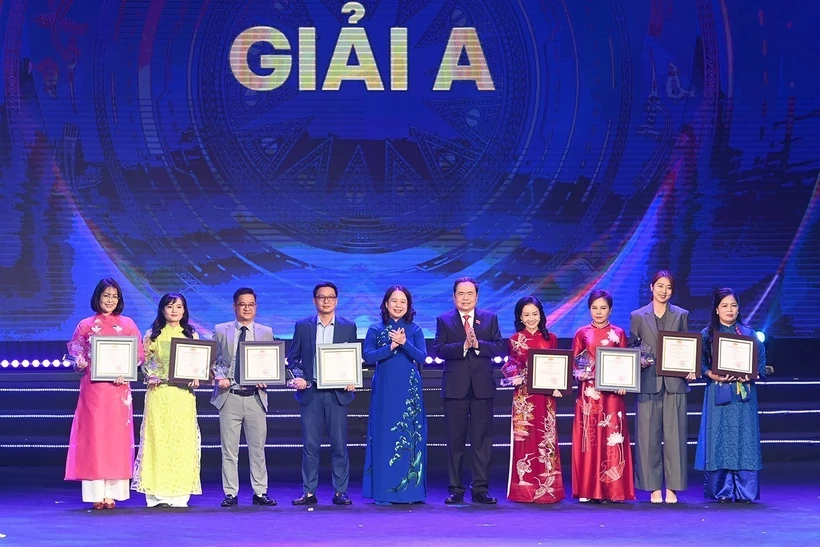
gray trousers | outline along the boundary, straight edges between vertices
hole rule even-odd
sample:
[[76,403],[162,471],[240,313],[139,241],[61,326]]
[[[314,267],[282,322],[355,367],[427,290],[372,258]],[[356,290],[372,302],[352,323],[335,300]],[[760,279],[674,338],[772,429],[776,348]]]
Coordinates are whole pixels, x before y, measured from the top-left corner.
[[268,480],[265,456],[265,445],[267,433],[266,413],[257,396],[245,397],[228,392],[228,396],[219,413],[222,465],[222,481],[224,494],[237,496],[239,489],[238,466],[240,435],[243,425],[248,448],[251,482],[254,494],[261,495],[267,492]]
[[687,489],[687,397],[685,393],[667,393],[663,384],[660,392],[655,394],[637,393],[636,418],[635,471],[635,488],[647,491],[661,490],[665,479],[666,488],[675,491],[681,491]]

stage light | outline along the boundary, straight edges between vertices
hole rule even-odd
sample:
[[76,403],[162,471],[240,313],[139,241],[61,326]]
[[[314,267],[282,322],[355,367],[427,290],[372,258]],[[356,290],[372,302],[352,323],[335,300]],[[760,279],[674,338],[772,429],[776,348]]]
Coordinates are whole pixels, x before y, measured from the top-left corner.
[[506,355],[503,359],[505,363],[508,362],[509,357],[507,356]]
[[14,369],[15,368],[19,367],[20,364],[18,360],[17,361],[16,359],[11,361],[11,365]]
[[31,364],[32,364],[33,367],[39,367],[40,365],[40,361],[35,359],[36,360],[33,360]]
[[493,360],[495,363],[500,364],[502,362],[502,358],[500,356],[496,356]]
[[0,366],[4,367],[2,368],[7,368],[9,365],[10,364],[8,360],[5,359],[0,362]]
[[444,362],[443,361],[441,358],[436,357],[434,360],[436,364],[440,364]]
[[47,359],[43,360],[42,363],[41,363],[43,367],[49,367],[51,363],[50,364],[50,360]]
[[25,361],[24,359],[21,363],[22,366],[27,368],[29,365],[30,364],[28,360],[26,359]]
[[427,356],[425,360],[425,363],[428,364],[432,364],[433,362],[433,358],[429,356]]
[[766,333],[762,331],[759,330],[755,332],[755,334],[757,338],[761,343],[765,343],[767,338]]

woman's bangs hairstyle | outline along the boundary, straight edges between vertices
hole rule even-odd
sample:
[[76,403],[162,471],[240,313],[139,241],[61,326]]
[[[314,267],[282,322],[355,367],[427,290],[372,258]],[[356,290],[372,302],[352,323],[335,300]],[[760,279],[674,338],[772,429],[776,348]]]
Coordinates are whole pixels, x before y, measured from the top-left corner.
[[525,306],[530,304],[534,305],[539,311],[540,317],[538,325],[538,329],[542,334],[545,339],[549,340],[549,333],[546,327],[546,318],[542,302],[536,296],[525,296],[517,301],[514,311],[515,316],[514,323],[515,332],[519,332],[525,329],[524,323],[521,319],[521,315]]
[[416,314],[412,304],[412,297],[410,292],[406,287],[399,285],[394,285],[387,289],[384,296],[380,307],[380,311],[382,322],[385,325],[389,324],[390,316],[387,307],[387,303],[394,292],[401,291],[406,296],[407,302],[407,311],[403,317],[404,321],[408,323],[412,322]]
[[166,320],[163,312],[165,307],[176,300],[180,300],[183,306],[184,311],[182,319],[180,321],[180,326],[182,327],[184,336],[188,338],[193,338],[194,329],[189,323],[189,313],[186,299],[181,293],[167,293],[161,297],[158,306],[157,315],[152,325],[152,330],[151,339],[156,340],[162,330],[166,325]]

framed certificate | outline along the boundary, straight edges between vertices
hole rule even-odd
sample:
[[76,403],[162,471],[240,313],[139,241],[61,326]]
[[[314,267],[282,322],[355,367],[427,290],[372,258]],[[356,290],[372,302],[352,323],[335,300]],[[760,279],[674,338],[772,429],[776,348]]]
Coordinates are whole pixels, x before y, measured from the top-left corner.
[[701,363],[702,337],[700,333],[693,333],[666,331],[659,331],[658,336],[656,371],[657,376],[686,377],[693,372],[697,377],[701,377]]
[[529,393],[552,395],[556,389],[566,395],[572,392],[572,371],[574,355],[573,350],[545,349],[534,349],[529,351],[527,367],[527,388]]
[[136,381],[138,372],[138,336],[102,336],[98,335],[90,338],[90,347],[91,362],[90,377],[91,381],[97,381],[112,382],[121,376],[126,382]]
[[242,341],[239,345],[239,375],[236,381],[241,386],[254,386],[258,384],[279,385],[286,385],[285,341]]
[[757,367],[758,355],[758,350],[755,338],[747,336],[718,332],[714,332],[713,347],[712,372],[721,376],[747,376],[751,379],[757,379],[759,375]]
[[168,382],[172,384],[187,384],[194,380],[205,382],[209,381],[211,377],[211,368],[216,358],[217,350],[217,342],[210,340],[200,340],[184,338],[172,338],[170,347],[169,376]]
[[596,351],[595,388],[601,391],[613,391],[624,390],[628,392],[640,392],[640,349],[636,348],[598,347]]
[[363,383],[362,366],[362,351],[360,343],[340,343],[336,344],[317,344],[316,375],[316,383],[317,389],[344,389],[348,384],[357,387],[362,387]]

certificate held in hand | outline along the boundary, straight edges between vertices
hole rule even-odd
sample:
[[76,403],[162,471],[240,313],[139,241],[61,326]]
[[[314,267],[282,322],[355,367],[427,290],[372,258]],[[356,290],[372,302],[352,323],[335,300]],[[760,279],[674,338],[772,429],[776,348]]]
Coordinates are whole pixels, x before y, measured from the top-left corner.
[[700,333],[692,333],[668,331],[661,331],[658,333],[657,368],[656,372],[657,376],[678,377],[684,378],[691,374],[700,375],[702,337]]
[[713,347],[712,372],[720,376],[747,377],[753,380],[759,377],[757,366],[758,356],[758,350],[755,338],[752,337],[720,332],[714,332]]
[[127,382],[136,381],[138,372],[137,351],[139,341],[136,336],[98,336],[91,336],[90,343],[91,364],[90,377],[91,381],[112,382],[121,377]]
[[566,395],[570,394],[572,389],[572,371],[574,356],[573,350],[547,349],[531,349],[529,353],[527,368],[527,389],[529,393],[552,395],[555,390],[559,391]]
[[317,389],[343,389],[350,385],[361,388],[363,384],[362,363],[362,351],[360,343],[335,343],[333,344],[317,344],[317,357],[316,362],[317,366],[316,383]]
[[641,353],[639,348],[614,348],[598,347],[596,351],[595,388],[601,391],[616,391],[623,390],[627,392],[640,392],[640,363]]
[[285,341],[244,341],[239,343],[239,374],[235,381],[241,386],[254,386],[258,384],[277,385],[286,385]]
[[170,348],[169,376],[168,383],[173,384],[187,384],[197,379],[200,383],[209,381],[211,377],[211,369],[217,354],[217,342],[209,340],[200,340],[184,338],[172,338]]

